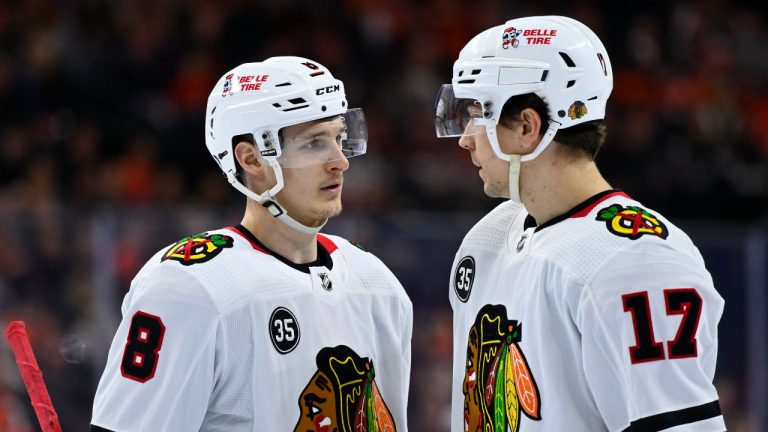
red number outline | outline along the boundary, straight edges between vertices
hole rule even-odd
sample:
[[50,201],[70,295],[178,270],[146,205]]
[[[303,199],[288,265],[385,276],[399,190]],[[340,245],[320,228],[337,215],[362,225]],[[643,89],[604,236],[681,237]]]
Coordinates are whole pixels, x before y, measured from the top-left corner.
[[[127,336],[120,368],[121,374],[124,377],[141,383],[145,383],[154,377],[159,361],[159,352],[162,347],[165,330],[165,326],[160,317],[140,311],[137,311],[132,317]],[[133,344],[150,345],[148,342],[151,337],[150,330],[143,326],[138,325],[136,329],[137,334],[133,335],[131,331],[134,327],[135,320],[140,316],[147,318],[155,322],[159,325],[160,330],[157,344],[151,351],[154,357],[154,362],[151,373],[145,378],[134,375],[124,369],[124,365],[126,362],[126,358],[131,352],[131,358],[130,360],[132,365],[138,366],[135,362],[135,352],[142,354],[142,361],[145,363],[147,353],[128,348]],[[147,336],[146,341],[141,340],[141,330],[147,331]]]

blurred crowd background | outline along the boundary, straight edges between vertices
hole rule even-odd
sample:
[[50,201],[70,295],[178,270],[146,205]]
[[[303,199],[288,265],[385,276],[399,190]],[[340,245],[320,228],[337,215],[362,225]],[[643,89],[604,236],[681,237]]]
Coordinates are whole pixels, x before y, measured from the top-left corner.
[[[204,107],[212,86],[223,73],[238,64],[278,55],[299,55],[318,60],[345,82],[351,106],[364,107],[370,128],[369,154],[353,159],[345,184],[345,213],[325,230],[360,242],[391,266],[413,298],[415,314],[410,426],[413,431],[448,431],[452,315],[447,301],[449,273],[454,252],[466,230],[498,201],[485,197],[475,168],[453,140],[436,140],[433,129],[433,102],[440,85],[450,81],[452,65],[461,47],[476,33],[515,17],[542,14],[569,15],[587,24],[603,39],[613,63],[615,84],[607,115],[608,140],[597,161],[608,181],[688,230],[702,250],[727,306],[720,328],[721,345],[717,381],[729,431],[768,430],[765,420],[766,376],[765,283],[768,182],[768,13],[750,2],[720,0],[620,2],[591,0],[522,2],[497,0],[261,0],[3,0],[0,4],[0,324],[24,318],[65,432],[87,429],[95,390],[119,316],[119,306],[133,275],[152,253],[182,236],[239,222],[245,199],[228,185],[205,149],[203,134]],[[38,429],[10,352],[4,342],[0,344],[0,431],[25,432]]]

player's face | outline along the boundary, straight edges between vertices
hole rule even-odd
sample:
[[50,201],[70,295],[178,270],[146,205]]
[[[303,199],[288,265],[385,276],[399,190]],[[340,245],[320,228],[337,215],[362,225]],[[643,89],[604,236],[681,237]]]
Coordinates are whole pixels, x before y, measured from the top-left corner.
[[464,405],[464,432],[474,432],[482,430],[482,414],[480,408],[480,395],[478,383],[478,371],[477,366],[478,362],[479,344],[477,331],[474,325],[470,331],[466,357],[465,374],[463,383]]
[[[338,144],[344,125],[338,118],[304,123],[284,128],[282,132],[282,140],[285,144],[281,158],[292,161],[294,166],[302,166],[295,168],[286,167],[282,168],[285,186],[278,194],[277,198],[291,216],[302,224],[309,226],[319,226],[328,219],[339,214],[342,210],[341,197],[343,182],[343,172],[349,167],[349,163]],[[305,166],[301,161],[309,161],[311,164]]]
[[484,184],[484,192],[491,197],[509,198],[509,162],[498,158],[494,152],[491,146],[484,128],[478,132],[478,126],[467,126],[473,128],[472,133],[465,133],[459,140],[459,146],[469,151],[473,164],[480,168],[479,174]]
[[338,430],[339,426],[336,417],[336,396],[328,378],[324,373],[317,371],[299,398],[299,404],[301,411],[299,420],[293,432],[333,432]]

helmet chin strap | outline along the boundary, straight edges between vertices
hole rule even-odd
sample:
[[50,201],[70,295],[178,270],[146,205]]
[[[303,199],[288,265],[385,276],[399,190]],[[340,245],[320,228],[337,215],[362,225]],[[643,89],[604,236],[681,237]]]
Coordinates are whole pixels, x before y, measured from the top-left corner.
[[261,194],[258,194],[248,188],[238,180],[234,172],[230,170],[227,174],[228,181],[239,191],[248,197],[261,205],[273,216],[291,228],[304,234],[316,235],[326,224],[327,220],[319,226],[315,227],[310,227],[302,224],[289,216],[287,212],[277,201],[275,197],[279,191],[283,189],[284,183],[282,172],[277,161],[273,158],[265,158],[275,173],[277,182],[275,186]]
[[517,203],[522,203],[520,192],[519,182],[521,162],[521,155],[508,155],[510,165],[509,172],[509,180],[508,184],[510,200]]
[[520,177],[521,163],[535,159],[550,145],[561,125],[560,123],[551,120],[548,128],[538,145],[531,154],[523,155],[511,155],[503,153],[499,145],[495,127],[486,127],[486,133],[490,143],[497,156],[502,159],[509,161],[508,187],[509,199],[517,203],[522,203],[520,188]]

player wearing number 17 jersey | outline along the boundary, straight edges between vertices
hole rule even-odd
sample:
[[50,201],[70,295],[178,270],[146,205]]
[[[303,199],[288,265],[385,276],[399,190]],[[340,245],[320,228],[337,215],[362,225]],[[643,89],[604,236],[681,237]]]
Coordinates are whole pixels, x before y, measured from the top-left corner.
[[155,254],[137,275],[122,305],[123,318],[112,344],[107,363],[95,397],[91,431],[251,432],[256,431],[341,432],[407,431],[406,410],[409,383],[412,306],[400,283],[380,260],[344,239],[318,233],[328,219],[341,212],[341,192],[349,158],[366,152],[367,127],[361,109],[348,109],[343,85],[323,66],[299,57],[275,57],[262,62],[239,65],[219,80],[209,98],[205,128],[207,147],[232,185],[248,197],[245,214],[241,224],[186,237]]
[[610,61],[599,38],[583,24],[565,17],[532,17],[513,20],[478,34],[461,52],[455,64],[452,85],[443,86],[435,104],[437,136],[460,136],[459,145],[470,153],[489,196],[511,198],[484,217],[465,237],[453,265],[450,300],[454,311],[454,369],[452,387],[452,431],[489,432],[701,431],[722,432],[725,428],[713,382],[717,352],[717,326],[725,303],[715,289],[702,257],[687,235],[658,213],[610,186],[602,177],[593,161],[605,138],[604,109],[613,85]]

